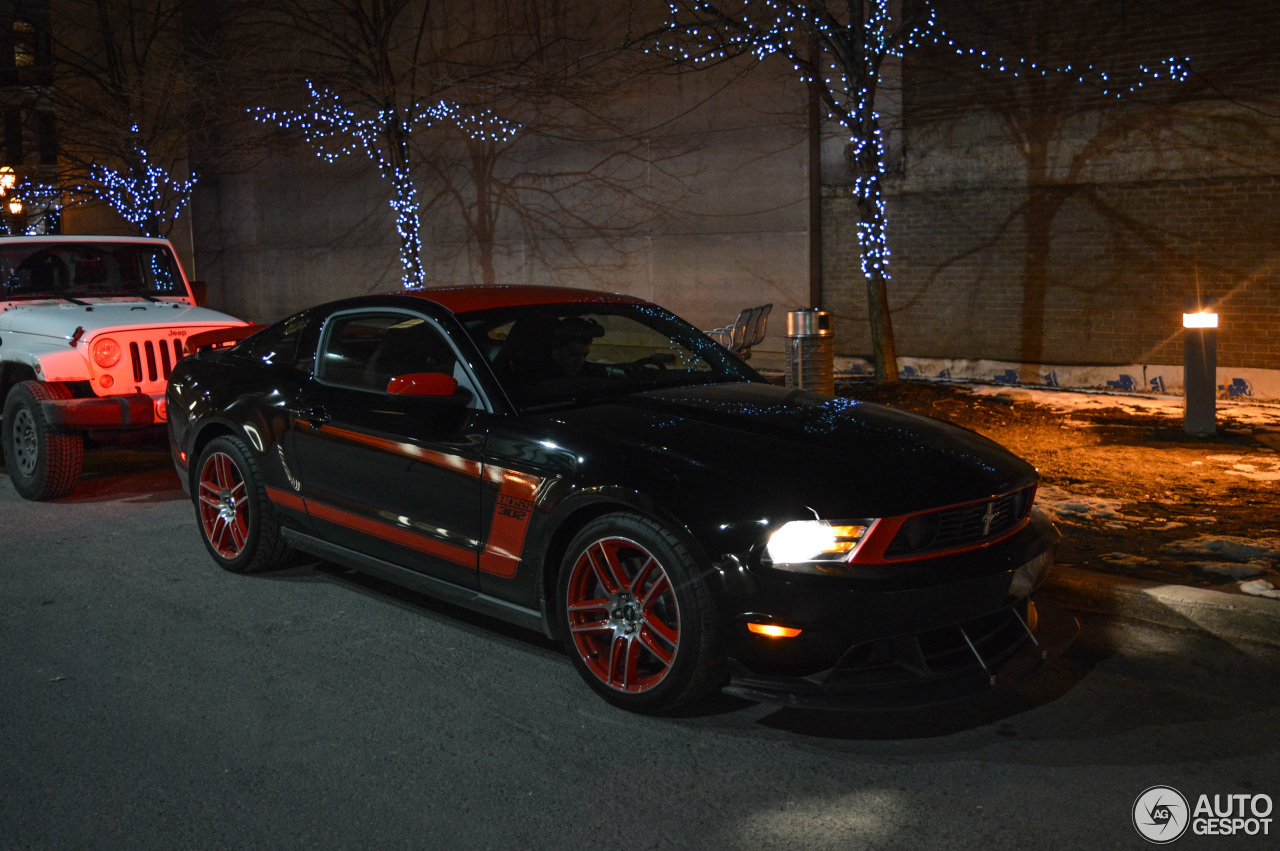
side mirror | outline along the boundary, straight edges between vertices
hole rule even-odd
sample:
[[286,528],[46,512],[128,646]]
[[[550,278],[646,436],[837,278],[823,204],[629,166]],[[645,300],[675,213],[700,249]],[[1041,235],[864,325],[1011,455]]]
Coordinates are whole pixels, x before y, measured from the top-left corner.
[[205,306],[208,302],[208,284],[204,281],[189,281],[191,290],[197,306]]
[[387,387],[387,392],[392,395],[438,397],[452,397],[457,393],[458,383],[456,379],[443,373],[415,373],[391,377]]

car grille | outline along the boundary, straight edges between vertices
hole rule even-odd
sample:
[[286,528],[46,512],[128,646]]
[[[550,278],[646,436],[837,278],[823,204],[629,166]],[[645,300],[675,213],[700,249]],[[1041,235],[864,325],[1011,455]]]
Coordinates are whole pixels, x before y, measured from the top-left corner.
[[140,383],[167,380],[176,364],[183,356],[183,340],[179,338],[155,340],[133,341],[128,344],[134,381]]
[[1029,514],[1035,491],[1035,485],[1017,491],[977,503],[948,508],[913,516],[905,521],[885,551],[885,558],[898,558],[920,556],[938,552],[979,545],[1002,536],[1016,528]]

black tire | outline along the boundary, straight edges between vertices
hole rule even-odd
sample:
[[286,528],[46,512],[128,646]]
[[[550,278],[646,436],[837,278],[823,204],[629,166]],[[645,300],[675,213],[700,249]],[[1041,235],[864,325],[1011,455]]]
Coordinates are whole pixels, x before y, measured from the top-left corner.
[[636,514],[616,513],[602,516],[586,525],[570,543],[559,574],[557,611],[565,647],[582,678],[611,704],[630,711],[646,713],[662,712],[694,702],[725,682],[727,670],[719,612],[692,556],[677,536],[657,522]]
[[207,549],[221,567],[233,573],[258,573],[281,566],[291,557],[292,551],[281,532],[279,522],[269,501],[259,468],[249,448],[235,436],[219,436],[205,447],[192,471],[192,498],[202,539]]
[[83,469],[84,443],[81,434],[60,432],[52,427],[46,419],[40,406],[41,401],[72,398],[70,391],[62,384],[25,381],[13,386],[5,400],[2,438],[5,463],[14,486],[20,495],[31,500],[48,500],[66,496],[75,490]]

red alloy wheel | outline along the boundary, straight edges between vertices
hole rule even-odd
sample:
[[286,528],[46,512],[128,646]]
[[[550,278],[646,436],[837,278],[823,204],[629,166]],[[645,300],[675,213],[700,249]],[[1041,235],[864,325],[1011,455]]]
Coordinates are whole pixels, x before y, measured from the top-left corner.
[[613,537],[597,540],[584,549],[572,568],[567,591],[567,612],[574,646],[588,670],[610,689],[625,693],[644,692],[661,683],[670,671],[679,648],[680,632],[679,606],[667,571],[646,548],[628,539]]
[[243,551],[249,536],[245,481],[233,459],[225,452],[214,452],[207,457],[199,475],[199,510],[204,535],[214,550],[222,557],[229,560],[238,557]]

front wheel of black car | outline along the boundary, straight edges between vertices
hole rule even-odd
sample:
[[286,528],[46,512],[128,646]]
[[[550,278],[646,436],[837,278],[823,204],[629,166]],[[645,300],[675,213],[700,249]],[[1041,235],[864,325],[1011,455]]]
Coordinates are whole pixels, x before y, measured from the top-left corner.
[[291,554],[266,494],[266,488],[248,447],[236,437],[222,436],[211,441],[201,454],[194,470],[196,474],[192,496],[203,541],[207,549],[222,568],[235,573],[254,573],[268,570],[283,564]]
[[74,491],[81,476],[84,454],[83,439],[80,434],[60,433],[46,419],[40,403],[47,400],[71,399],[71,392],[62,384],[25,381],[13,387],[5,401],[2,439],[5,463],[16,491],[29,500],[48,500],[65,496]]
[[625,512],[603,516],[586,525],[569,544],[559,580],[560,625],[566,648],[580,674],[592,688],[616,706],[635,712],[661,712],[696,700],[723,683],[725,668],[724,650],[715,604],[687,548],[666,528],[647,518]]

